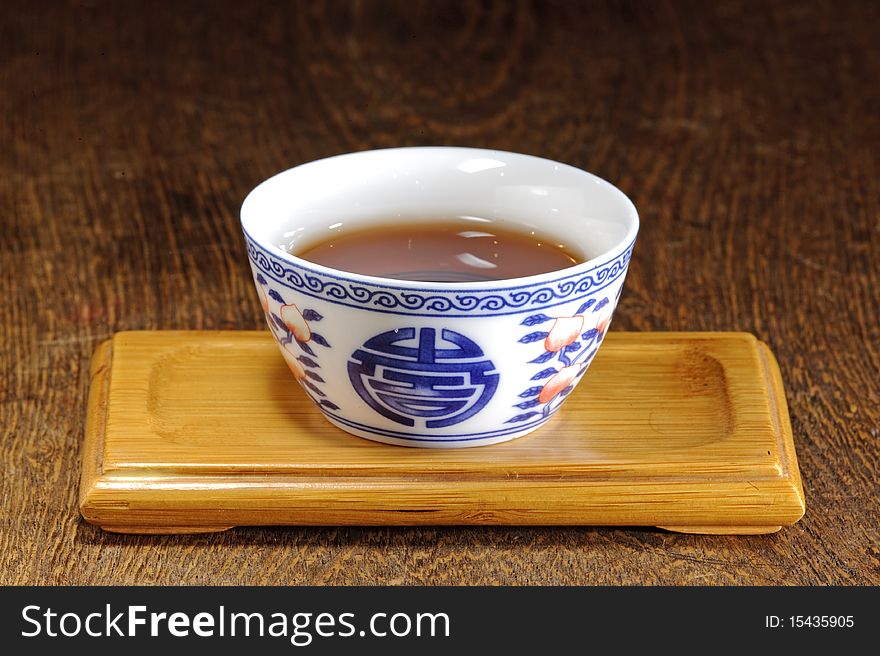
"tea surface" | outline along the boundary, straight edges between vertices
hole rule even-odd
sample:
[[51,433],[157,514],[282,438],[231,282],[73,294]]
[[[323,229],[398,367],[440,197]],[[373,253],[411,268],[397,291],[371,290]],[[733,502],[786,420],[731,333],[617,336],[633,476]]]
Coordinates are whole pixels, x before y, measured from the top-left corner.
[[383,226],[348,230],[340,229],[325,241],[300,249],[290,249],[292,254],[312,262],[347,272],[405,280],[429,282],[465,282],[498,280],[539,274],[566,268],[584,261],[558,241],[531,231],[527,228],[513,229],[498,222],[474,218],[458,218],[440,222],[391,222]]

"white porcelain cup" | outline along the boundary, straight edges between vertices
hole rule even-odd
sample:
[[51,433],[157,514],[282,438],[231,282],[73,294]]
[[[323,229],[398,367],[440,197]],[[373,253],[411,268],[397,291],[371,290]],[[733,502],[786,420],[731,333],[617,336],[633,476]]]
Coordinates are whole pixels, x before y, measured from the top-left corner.
[[[606,334],[624,280],[638,228],[637,210],[622,192],[597,176],[561,163],[522,154],[469,148],[421,147],[358,152],[312,162],[282,172],[257,186],[242,203],[241,220],[256,286],[268,324],[295,379],[330,422],[354,435],[390,444],[425,447],[470,447],[502,442],[531,433],[550,419],[584,374]],[[583,255],[583,263],[550,273],[488,282],[427,283],[359,275],[312,263],[286,252],[291,244],[312,244],[331,238],[331,230],[387,225],[390,218],[434,222],[463,215],[514,224],[556,239]]]

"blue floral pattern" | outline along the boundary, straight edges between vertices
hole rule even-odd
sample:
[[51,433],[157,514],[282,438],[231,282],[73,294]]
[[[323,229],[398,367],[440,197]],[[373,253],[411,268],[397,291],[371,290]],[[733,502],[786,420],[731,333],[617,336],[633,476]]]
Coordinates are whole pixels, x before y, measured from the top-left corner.
[[[517,396],[525,401],[515,403],[512,407],[527,411],[515,415],[504,423],[520,423],[539,416],[547,418],[558,408],[564,398],[571,393],[580,377],[586,372],[607,332],[614,306],[607,296],[600,299],[592,298],[582,303],[574,316],[552,317],[542,313],[530,315],[522,320],[521,325],[531,328],[553,322],[549,329],[531,330],[517,341],[522,344],[543,343],[543,352],[528,361],[529,364],[544,365],[551,362],[531,376],[531,381],[547,381],[540,385],[532,385]],[[585,330],[585,324],[594,324]]]
[[[319,357],[310,344],[316,344],[325,348],[331,348],[326,339],[321,335],[313,330],[310,324],[322,321],[323,316],[315,310],[305,309],[300,312],[296,305],[287,303],[278,291],[268,288],[268,282],[262,274],[257,274],[255,278],[259,295],[269,328],[282,348],[282,354],[295,378],[316,405],[332,410],[338,410],[339,406],[329,399],[320,385],[326,383],[318,371],[320,368]],[[269,298],[281,305],[278,312],[270,311]]]

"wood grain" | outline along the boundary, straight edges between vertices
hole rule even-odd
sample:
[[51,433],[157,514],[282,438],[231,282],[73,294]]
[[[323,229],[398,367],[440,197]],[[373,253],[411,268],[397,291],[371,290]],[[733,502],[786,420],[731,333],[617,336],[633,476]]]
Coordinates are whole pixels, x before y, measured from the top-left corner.
[[469,449],[408,449],[353,437],[329,423],[293,380],[268,331],[135,331],[119,333],[98,347],[93,358],[79,507],[85,519],[113,532],[195,533],[249,525],[660,525],[691,533],[755,534],[773,532],[802,518],[804,499],[779,372],[766,347],[746,333],[617,333],[609,336],[582,383],[548,424],[532,435],[490,447]]
[[[199,3],[25,2],[5,2],[0,25],[0,362],[0,499],[0,583],[216,583],[879,584],[880,576],[877,492],[880,467],[880,111],[879,5],[865,2],[791,1],[773,2],[333,2]],[[113,536],[80,520],[76,501],[91,352],[116,331],[134,329],[260,329],[263,323],[246,268],[236,211],[249,188],[276,171],[318,157],[372,146],[443,144],[497,147],[560,159],[595,172],[623,188],[640,208],[642,226],[614,330],[744,330],[767,342],[781,363],[809,512],[799,524],[769,536],[692,536],[624,528],[253,528],[195,537]]]

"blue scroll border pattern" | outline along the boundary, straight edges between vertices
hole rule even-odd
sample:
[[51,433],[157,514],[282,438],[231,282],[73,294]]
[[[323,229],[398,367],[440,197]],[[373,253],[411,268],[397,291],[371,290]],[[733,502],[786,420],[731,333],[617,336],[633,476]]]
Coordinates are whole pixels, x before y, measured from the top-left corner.
[[245,232],[245,240],[250,260],[259,271],[276,282],[297,292],[327,302],[380,312],[413,316],[488,316],[514,314],[552,307],[590,295],[606,287],[625,274],[635,242],[631,242],[621,254],[585,272],[570,275],[539,285],[524,285],[500,289],[455,289],[442,293],[432,290],[370,284],[365,285],[357,281],[315,272],[282,259],[264,249]]

